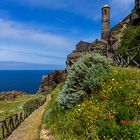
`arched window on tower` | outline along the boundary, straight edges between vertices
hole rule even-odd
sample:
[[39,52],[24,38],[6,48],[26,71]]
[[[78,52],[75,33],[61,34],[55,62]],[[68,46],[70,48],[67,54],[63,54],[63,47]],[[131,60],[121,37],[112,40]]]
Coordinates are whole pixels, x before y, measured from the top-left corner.
[[107,10],[105,8],[104,13],[106,16],[107,14]]

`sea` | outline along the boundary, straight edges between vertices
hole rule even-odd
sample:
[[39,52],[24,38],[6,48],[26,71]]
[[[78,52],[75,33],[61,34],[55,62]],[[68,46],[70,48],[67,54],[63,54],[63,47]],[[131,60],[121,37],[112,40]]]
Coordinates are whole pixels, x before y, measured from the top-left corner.
[[32,94],[36,93],[39,88],[39,86],[42,80],[42,77],[46,75],[51,72],[53,71],[51,70],[0,70],[0,92],[5,91],[9,91],[13,90],[22,91],[27,93]]

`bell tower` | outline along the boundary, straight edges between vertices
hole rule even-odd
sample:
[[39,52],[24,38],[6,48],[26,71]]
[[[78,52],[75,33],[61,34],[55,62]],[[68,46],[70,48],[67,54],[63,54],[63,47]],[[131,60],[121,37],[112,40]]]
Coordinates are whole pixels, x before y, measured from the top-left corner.
[[110,8],[106,3],[102,9],[102,28],[101,39],[107,41],[108,41],[110,30]]

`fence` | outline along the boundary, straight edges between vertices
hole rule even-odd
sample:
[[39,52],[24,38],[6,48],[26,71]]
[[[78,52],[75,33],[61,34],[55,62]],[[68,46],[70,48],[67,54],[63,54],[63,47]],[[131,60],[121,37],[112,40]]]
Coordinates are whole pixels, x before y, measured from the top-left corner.
[[114,64],[120,66],[124,67],[128,67],[129,65],[133,65],[139,67],[140,67],[140,46],[138,47],[136,47],[128,50],[122,53],[115,53],[113,58]]
[[31,113],[41,106],[46,102],[46,101],[45,97],[44,99],[38,102],[32,107],[24,110],[24,111],[17,114],[15,114],[11,116],[6,118],[5,120],[1,121],[0,122],[0,140],[4,140],[18,127]]

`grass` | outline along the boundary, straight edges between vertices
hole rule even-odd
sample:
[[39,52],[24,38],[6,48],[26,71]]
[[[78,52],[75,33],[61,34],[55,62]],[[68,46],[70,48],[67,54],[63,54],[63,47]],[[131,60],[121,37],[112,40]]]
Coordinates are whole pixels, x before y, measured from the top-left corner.
[[39,140],[40,134],[41,123],[43,114],[45,110],[44,107],[47,103],[47,102],[42,106],[40,107],[36,110],[25,120],[24,121],[11,135],[8,139],[8,140],[15,139],[13,140],[18,140],[22,138],[25,140]]
[[112,74],[108,80],[104,83],[103,88],[92,92],[91,96],[87,96],[84,101],[80,104],[75,106],[71,109],[65,110],[61,110],[58,106],[56,102],[56,98],[61,90],[62,84],[58,86],[55,90],[52,91],[52,99],[46,108],[47,111],[44,115],[44,120],[46,124],[46,127],[50,129],[54,133],[57,140],[84,140],[95,139],[100,140],[98,139],[107,140],[111,139],[113,140],[117,139],[130,140],[139,140],[140,136],[140,119],[139,115],[140,107],[140,69],[134,68],[119,68],[113,67]]
[[[0,120],[3,120],[8,117],[14,114],[18,113],[22,111],[24,111],[25,108],[29,108],[34,106],[34,104],[38,102],[43,100],[46,96],[38,94],[31,95],[29,94],[25,94],[27,95],[22,95],[18,97],[14,100],[8,101],[0,101]],[[44,105],[37,109],[27,118],[26,119],[12,134],[9,139],[20,139],[21,137],[25,137],[25,139],[36,140],[34,139],[39,137],[39,132],[42,119],[42,116],[45,110],[44,109]],[[2,135],[0,130],[0,136]]]
[[28,95],[30,94],[27,95],[23,95],[18,97],[14,100],[8,101],[0,101],[0,120],[2,120],[7,117],[14,114],[20,112],[18,111],[22,111],[23,108],[22,108],[24,104],[32,98],[35,96],[33,95]]

